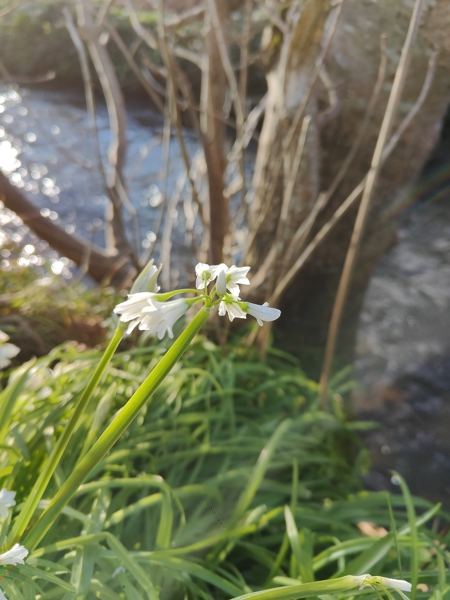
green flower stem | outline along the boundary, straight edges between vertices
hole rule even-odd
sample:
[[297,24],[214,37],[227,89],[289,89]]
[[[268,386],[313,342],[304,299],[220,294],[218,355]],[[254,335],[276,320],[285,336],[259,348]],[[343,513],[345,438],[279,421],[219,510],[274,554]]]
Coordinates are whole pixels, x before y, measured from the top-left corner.
[[124,327],[119,324],[100,361],[90,381],[79,400],[71,417],[64,431],[58,440],[51,454],[47,460],[39,477],[35,483],[9,535],[6,543],[7,547],[11,547],[18,542],[28,525],[32,517],[65,450],[77,425],[85,410],[98,384],[118,346],[124,334]]
[[80,462],[27,535],[23,543],[27,549],[31,552],[41,540],[58,516],[74,495],[78,488],[97,465],[101,461],[131,423],[186,350],[192,340],[209,317],[210,309],[203,307],[169,349],[164,356],[129,400],[86,455]]
[[188,288],[184,289],[179,289],[163,293],[159,293],[155,294],[155,298],[156,300],[161,302],[171,298],[174,296],[181,294],[190,293],[196,294],[203,295],[203,291],[191,288]]
[[358,586],[358,580],[353,576],[349,575],[339,578],[290,586],[274,588],[256,592],[250,593],[234,598],[234,600],[296,600],[294,599],[328,594],[338,592],[344,592]]

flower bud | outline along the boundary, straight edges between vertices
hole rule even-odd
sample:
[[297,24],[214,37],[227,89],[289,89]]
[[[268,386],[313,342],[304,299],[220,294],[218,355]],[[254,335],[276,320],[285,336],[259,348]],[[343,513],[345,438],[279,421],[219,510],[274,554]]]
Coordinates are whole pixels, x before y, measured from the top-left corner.
[[160,288],[157,285],[157,279],[161,270],[162,265],[158,268],[153,265],[153,260],[152,258],[136,279],[131,289],[130,294],[133,294],[141,292],[150,292],[154,293],[158,292]]
[[225,271],[221,269],[218,274],[217,278],[216,289],[218,296],[222,296],[226,293],[227,289],[227,275]]

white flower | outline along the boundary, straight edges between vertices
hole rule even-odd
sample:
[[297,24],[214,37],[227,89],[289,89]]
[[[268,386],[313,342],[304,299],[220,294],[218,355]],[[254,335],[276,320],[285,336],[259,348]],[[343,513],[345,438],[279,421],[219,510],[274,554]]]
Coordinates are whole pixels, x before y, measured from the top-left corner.
[[3,593],[1,589],[0,590],[0,600],[7,600]]
[[262,305],[252,304],[254,303],[240,301],[240,298],[230,294],[225,294],[222,299],[219,305],[219,315],[224,316],[227,312],[231,322],[236,318],[246,318],[247,314],[249,314],[257,319],[258,324],[262,327],[263,321],[275,321],[281,314],[281,310],[269,307],[267,302]]
[[137,325],[141,323],[144,316],[143,311],[144,308],[152,307],[153,305],[152,299],[156,294],[149,292],[139,292],[137,293],[129,294],[127,300],[119,304],[114,308],[114,312],[120,315],[120,322],[127,322],[131,321],[130,325],[128,326],[127,333],[131,333]]
[[222,263],[218,265],[210,265],[203,263],[198,263],[195,268],[196,278],[196,289],[205,289],[207,285],[215,279],[221,270],[226,270],[227,266]]
[[225,294],[222,299],[219,305],[219,315],[224,316],[227,312],[229,317],[230,321],[232,321],[236,318],[246,318],[246,313],[242,310],[241,305],[238,301],[239,299],[229,294]]
[[266,301],[263,305],[259,305],[248,302],[247,305],[247,312],[255,318],[256,318],[259,325],[262,326],[264,321],[273,321],[279,318],[282,312],[278,309],[269,307]]
[[385,586],[407,592],[411,592],[412,588],[412,584],[406,580],[402,580],[389,578],[381,577],[381,584]]
[[[250,283],[247,277],[248,272],[250,269],[250,267],[237,267],[234,265],[230,267],[225,269],[226,277],[226,286],[230,293],[235,296],[239,296],[240,289],[238,284],[242,284],[249,285]],[[220,294],[219,290],[218,292],[219,296]]]
[[0,490],[0,516],[5,520],[8,516],[8,508],[14,506],[16,503],[14,499],[16,492],[8,491],[4,488]]
[[0,369],[7,367],[10,363],[10,359],[17,355],[20,351],[20,348],[11,343],[7,343],[9,336],[0,330]]
[[[219,296],[225,295],[226,289],[232,294],[237,297],[240,292],[239,284],[243,284],[247,285],[251,283],[246,276],[251,267],[236,267],[235,265],[228,267],[223,263],[216,265],[208,265],[204,263],[198,263],[195,268],[196,276],[196,289],[205,289],[207,285],[215,279],[218,278],[216,290]],[[226,275],[221,275],[222,272]]]
[[355,585],[359,586],[361,591],[365,586],[372,586],[376,583],[384,586],[389,587],[403,591],[407,592],[411,591],[412,587],[411,583],[405,580],[394,579],[377,576],[372,576],[369,574],[365,574],[363,575],[354,577],[355,581]]
[[28,551],[25,547],[20,545],[16,543],[11,549],[4,553],[0,555],[0,565],[11,565],[24,564],[24,558],[28,555]]
[[132,332],[137,325],[141,323],[142,319],[142,310],[152,305],[152,299],[161,288],[157,285],[157,278],[161,270],[161,266],[158,268],[153,265],[153,260],[151,260],[139,275],[133,285],[127,300],[117,305],[114,310],[115,313],[121,315],[120,322],[131,322],[127,330],[128,334]]
[[160,341],[167,331],[170,339],[174,337],[172,329],[176,321],[184,315],[190,307],[190,303],[184,298],[174,300],[165,302],[153,302],[148,306],[142,309],[143,316],[139,325],[139,329],[149,331],[153,334],[157,334]]

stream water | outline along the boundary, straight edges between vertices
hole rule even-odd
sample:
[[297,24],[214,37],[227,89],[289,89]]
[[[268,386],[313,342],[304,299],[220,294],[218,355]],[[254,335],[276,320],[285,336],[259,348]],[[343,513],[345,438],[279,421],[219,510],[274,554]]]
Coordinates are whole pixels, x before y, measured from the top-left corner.
[[[365,418],[376,418],[385,428],[366,435],[375,464],[365,480],[369,487],[382,490],[399,482],[388,471],[393,468],[405,475],[414,492],[450,504],[450,444],[447,433],[450,422],[450,346],[448,336],[450,328],[450,200],[445,197],[446,172],[442,170],[437,178],[428,172],[430,183],[418,202],[399,220],[398,244],[379,262],[367,292],[359,328],[355,372],[360,385],[357,395],[360,415]],[[0,165],[16,184],[28,192],[43,215],[63,225],[69,233],[78,232],[102,245],[106,199],[98,172],[96,155],[83,96],[47,90],[5,89],[0,89]],[[161,176],[164,166],[162,147],[163,120],[144,105],[128,106],[128,150],[127,175],[130,203],[139,216],[136,222],[129,216],[128,227],[137,226],[140,239],[134,242],[142,253],[155,241],[155,224],[165,190],[169,197],[175,188],[182,164],[176,139],[171,140],[166,190],[162,189]],[[20,264],[42,264],[45,258],[50,259],[53,271],[69,279],[73,272],[71,263],[34,238],[11,212],[4,209],[0,212],[1,269],[10,269],[8,244],[25,245]],[[171,213],[175,234],[173,263],[182,266],[186,231],[186,206],[181,202]],[[105,155],[109,141],[109,127],[106,109],[100,106],[96,112],[100,150]],[[187,135],[188,150],[193,157],[196,148],[195,139]]]

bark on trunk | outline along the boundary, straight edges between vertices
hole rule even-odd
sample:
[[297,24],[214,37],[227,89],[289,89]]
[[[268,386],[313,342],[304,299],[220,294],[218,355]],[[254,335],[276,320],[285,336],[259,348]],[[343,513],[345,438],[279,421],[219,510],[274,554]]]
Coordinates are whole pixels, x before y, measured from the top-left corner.
[[[397,0],[382,0],[376,3],[363,3],[358,0],[347,0],[326,59],[327,71],[340,97],[340,110],[337,116],[322,127],[320,133],[307,142],[297,175],[278,250],[279,262],[266,261],[279,225],[280,212],[278,198],[283,198],[288,182],[288,169],[282,168],[275,184],[271,184],[274,163],[282,147],[282,141],[292,121],[292,114],[302,101],[301,82],[320,50],[319,44],[313,45],[315,56],[311,57],[292,50],[292,56],[300,59],[282,62],[283,53],[295,48],[294,41],[284,35],[279,45],[278,58],[268,72],[268,108],[262,130],[255,171],[255,199],[250,220],[253,227],[265,217],[247,256],[247,262],[257,272],[257,289],[252,288],[252,298],[260,301],[268,298],[275,282],[298,257],[298,253],[286,264],[284,250],[295,230],[309,212],[316,191],[327,189],[350,149],[361,124],[375,83],[380,59],[379,38],[385,32],[389,60],[386,81],[363,142],[346,176],[312,230],[309,239],[318,231],[368,171],[382,117],[413,7]],[[351,362],[360,312],[366,288],[378,259],[395,240],[394,214],[414,200],[414,194],[404,192],[411,186],[435,143],[449,101],[447,68],[450,44],[444,34],[450,16],[450,6],[443,0],[439,0],[425,14],[397,118],[397,126],[418,97],[426,74],[432,41],[440,51],[436,73],[426,101],[382,171],[342,322],[337,353],[342,364]],[[356,207],[351,210],[303,267],[281,300],[282,318],[276,323],[275,334],[277,343],[303,357],[311,375],[319,375],[330,316],[356,213]],[[323,92],[317,84],[305,114],[310,113],[314,124],[314,112],[323,106]],[[319,17],[306,19],[304,13],[299,20],[309,25],[309,31],[319,35],[322,30]],[[292,156],[300,135],[297,131],[284,162],[292,163]],[[305,30],[297,26],[295,31],[300,40],[306,38]],[[319,2],[312,2],[311,11],[319,8]],[[324,16],[328,3],[323,3],[320,8]],[[270,264],[272,270],[259,268]],[[302,6],[305,11],[310,4],[306,2]]]

